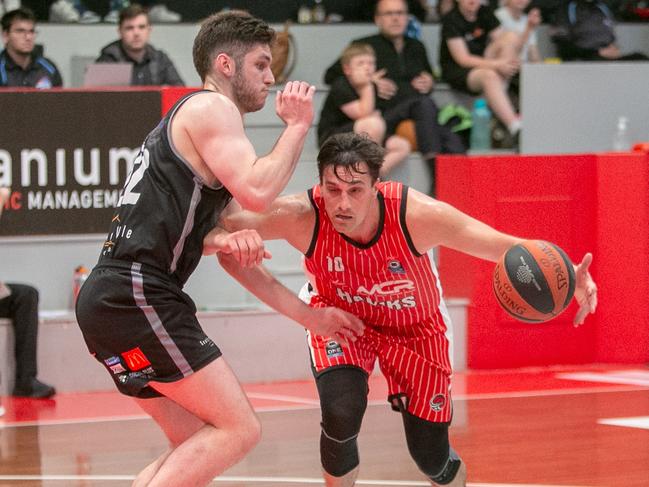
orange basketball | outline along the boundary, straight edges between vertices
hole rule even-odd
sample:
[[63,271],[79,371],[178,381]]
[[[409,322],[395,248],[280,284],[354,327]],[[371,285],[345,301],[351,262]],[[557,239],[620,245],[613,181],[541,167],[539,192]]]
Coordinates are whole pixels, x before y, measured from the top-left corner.
[[493,288],[497,299],[501,306],[513,317],[524,322],[535,323],[547,321],[559,315],[570,303],[575,291],[575,275],[573,265],[564,251],[552,243],[540,240],[528,240],[514,246],[507,251],[496,265],[493,277]]

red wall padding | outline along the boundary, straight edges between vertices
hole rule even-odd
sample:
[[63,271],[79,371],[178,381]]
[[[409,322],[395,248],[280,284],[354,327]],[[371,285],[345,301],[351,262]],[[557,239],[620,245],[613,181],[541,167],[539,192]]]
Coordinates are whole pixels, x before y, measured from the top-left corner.
[[596,315],[588,317],[585,326],[575,329],[571,321],[577,308],[574,302],[560,317],[544,324],[526,324],[509,317],[498,305],[491,289],[492,264],[446,249],[440,250],[440,273],[446,296],[469,298],[467,360],[470,368],[491,368],[599,362],[641,363],[649,361],[649,303],[646,280],[643,274],[649,260],[649,155],[629,154],[592,154],[557,156],[503,156],[477,157],[439,156],[438,161],[439,197],[471,215],[503,231],[522,237],[549,240],[563,248],[574,261],[579,262],[586,251],[594,252],[594,262],[591,271],[599,287],[600,304]]

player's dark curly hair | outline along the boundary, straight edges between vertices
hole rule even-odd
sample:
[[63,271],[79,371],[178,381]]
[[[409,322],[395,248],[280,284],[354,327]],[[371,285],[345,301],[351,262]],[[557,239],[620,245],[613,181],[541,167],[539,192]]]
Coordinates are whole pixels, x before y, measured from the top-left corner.
[[[379,172],[383,163],[385,153],[384,149],[365,134],[358,134],[350,132],[333,135],[326,139],[320,149],[318,156],[318,170],[321,183],[325,167],[333,166],[334,173],[341,179],[341,174],[347,174],[351,171],[361,174],[368,173],[374,183],[379,177]],[[364,161],[367,165],[367,171],[363,170],[360,165]]]
[[258,44],[266,44],[270,46],[275,37],[275,32],[266,22],[253,16],[246,12],[238,10],[233,10],[215,14],[209,17],[203,22],[200,30],[194,41],[193,50],[193,59],[195,67],[203,82],[210,71],[213,61],[219,53],[224,53],[233,58],[237,66],[241,66],[245,54]]

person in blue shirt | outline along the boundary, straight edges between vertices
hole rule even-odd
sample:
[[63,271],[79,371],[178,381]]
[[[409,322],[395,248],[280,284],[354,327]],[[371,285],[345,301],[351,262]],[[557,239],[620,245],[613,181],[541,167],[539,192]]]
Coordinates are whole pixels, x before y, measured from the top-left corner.
[[36,18],[33,12],[26,8],[19,8],[6,13],[1,20],[3,42],[5,47],[0,54],[0,87],[30,87],[45,89],[62,86],[63,82],[59,70],[53,62],[42,55],[43,47],[35,44],[36,32],[35,28]]

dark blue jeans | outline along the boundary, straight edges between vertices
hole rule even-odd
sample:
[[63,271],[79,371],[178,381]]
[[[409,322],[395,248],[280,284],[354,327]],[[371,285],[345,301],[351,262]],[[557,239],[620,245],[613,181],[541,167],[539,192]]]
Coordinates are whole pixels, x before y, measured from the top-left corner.
[[8,297],[0,299],[0,317],[12,319],[15,339],[15,356],[16,366],[15,383],[18,387],[22,384],[29,385],[31,381],[37,374],[37,346],[38,324],[38,309],[39,295],[37,290],[33,287],[28,285],[7,283],[7,287],[12,291]]

